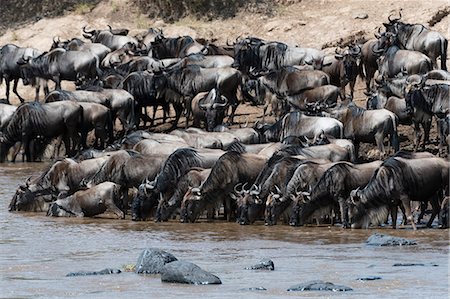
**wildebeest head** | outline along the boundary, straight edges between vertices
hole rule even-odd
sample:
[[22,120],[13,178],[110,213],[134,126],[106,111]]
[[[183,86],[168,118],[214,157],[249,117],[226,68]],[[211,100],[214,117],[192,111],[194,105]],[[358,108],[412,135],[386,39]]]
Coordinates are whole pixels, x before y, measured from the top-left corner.
[[291,193],[291,197],[292,203],[291,202],[292,209],[289,222],[289,225],[294,226],[299,226],[303,225],[304,221],[300,217],[301,210],[304,204],[309,200],[310,192],[307,192],[296,190],[295,195]]
[[149,219],[152,215],[151,214],[153,208],[158,204],[159,196],[159,192],[156,191],[155,186],[155,181],[151,182],[146,178],[145,182],[140,185],[132,203],[132,220],[134,221],[145,220]]
[[348,49],[347,49],[342,52],[337,49],[335,51],[336,53],[335,58],[339,60],[342,60],[344,75],[345,79],[347,82],[353,80],[357,75],[357,62],[360,57],[361,53],[361,47],[358,45],[349,45]]
[[213,88],[204,99],[199,102],[199,106],[204,112],[206,117],[207,129],[209,132],[213,131],[216,126],[222,124],[225,114],[225,110],[228,104],[228,100],[223,96],[220,93],[216,88]]
[[260,38],[249,37],[250,38],[243,39],[239,41],[237,39],[234,45],[234,60],[233,67],[245,72],[248,72],[250,67],[255,67],[259,69],[261,68],[261,63],[260,58],[257,52],[258,47],[265,43]]
[[39,194],[31,192],[28,185],[30,180],[27,180],[26,185],[20,185],[17,189],[9,205],[8,211],[29,211],[34,212],[45,211],[48,207],[49,203],[54,200],[51,194],[43,193],[44,194]]
[[200,188],[195,188],[189,187],[188,191],[185,194],[181,206],[180,217],[180,221],[184,223],[192,222],[191,223],[196,221],[202,211],[203,207],[202,200],[202,193]]
[[280,189],[276,186],[275,185],[276,191],[277,192],[270,192],[269,196],[267,197],[265,211],[265,225],[276,225],[279,217],[284,210],[285,208],[285,203]]
[[236,201],[237,207],[237,222],[242,225],[253,224],[260,216],[264,207],[258,197],[259,193],[259,186],[254,185],[248,190],[245,189],[246,183],[242,186],[241,190],[238,190],[239,185],[243,185],[240,183],[234,187],[235,192],[229,195]]

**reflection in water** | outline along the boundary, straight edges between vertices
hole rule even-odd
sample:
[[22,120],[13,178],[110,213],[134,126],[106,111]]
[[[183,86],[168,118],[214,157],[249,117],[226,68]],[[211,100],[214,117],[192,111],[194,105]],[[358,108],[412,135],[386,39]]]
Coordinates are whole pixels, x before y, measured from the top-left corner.
[[[144,222],[99,218],[84,219],[76,218],[51,218],[42,213],[8,213],[7,208],[15,190],[30,174],[44,168],[44,164],[7,164],[0,167],[0,246],[1,250],[0,265],[0,287],[2,297],[36,298],[41,297],[116,298],[147,297],[158,298],[198,298],[202,296],[209,298],[275,298],[303,296],[322,297],[331,295],[313,292],[304,294],[286,291],[290,286],[306,281],[319,279],[352,287],[354,292],[334,295],[344,297],[416,297],[441,298],[448,295],[448,257],[449,241],[448,230],[426,229],[415,231],[404,229],[343,230],[336,227],[318,227],[295,228],[283,225],[268,227],[261,224],[246,226],[225,222],[182,224],[175,221],[164,223]],[[223,284],[214,286],[194,286],[161,283],[158,275],[141,276],[127,272],[117,275],[78,277],[64,277],[67,273],[77,271],[96,271],[106,268],[122,268],[126,265],[135,263],[142,250],[150,247],[160,248],[172,253],[178,258],[193,262],[220,277]],[[417,240],[418,245],[410,247],[368,247],[363,242],[375,231]],[[243,268],[257,263],[264,258],[271,258],[275,264],[275,271],[250,271]],[[396,263],[423,263],[425,267],[392,267]],[[370,281],[358,281],[357,277],[380,276],[382,280]],[[254,291],[244,290],[253,287],[265,287],[267,291]]]

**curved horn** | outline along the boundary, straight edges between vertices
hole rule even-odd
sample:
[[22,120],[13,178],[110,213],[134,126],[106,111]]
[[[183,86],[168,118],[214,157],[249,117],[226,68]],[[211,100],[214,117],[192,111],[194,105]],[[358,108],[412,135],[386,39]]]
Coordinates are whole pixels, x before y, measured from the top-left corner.
[[343,56],[342,55],[342,53],[340,49],[338,48],[335,49],[335,54]]
[[[54,36],[53,38],[53,42],[54,44],[58,44],[60,41],[59,37],[58,36]],[[55,40],[55,38],[58,38],[58,40]]]
[[108,24],[107,26],[109,29],[109,31],[112,31],[112,27]]
[[378,39],[382,38],[381,37],[381,27],[378,27],[377,33],[374,33],[374,36]]
[[278,194],[281,194],[282,193],[280,189],[276,184],[275,187],[275,188]]
[[227,98],[226,101],[223,103],[215,103],[213,104],[213,108],[226,107],[228,103],[228,102]]
[[95,31],[96,30],[92,30],[90,31],[86,30],[86,26],[85,25],[82,29],[84,33],[93,35]]
[[373,53],[380,54],[382,54],[384,51],[384,49],[378,49],[378,46],[376,42],[372,47],[372,49]]
[[243,190],[243,186],[242,186],[240,191],[238,190],[238,186],[241,185],[242,185],[242,183],[238,183],[234,186],[234,190],[236,194],[242,194]]
[[393,16],[393,14],[389,15],[388,18],[389,22],[392,23],[399,21],[402,17],[401,12],[401,11],[399,11],[399,17],[397,18],[391,19],[391,16]]

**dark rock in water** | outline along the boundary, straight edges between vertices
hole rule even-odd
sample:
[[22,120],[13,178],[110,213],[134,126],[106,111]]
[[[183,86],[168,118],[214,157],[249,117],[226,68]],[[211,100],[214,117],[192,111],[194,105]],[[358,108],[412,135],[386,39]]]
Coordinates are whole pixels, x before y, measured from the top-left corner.
[[261,260],[258,264],[248,267],[244,268],[247,270],[269,270],[273,271],[274,269],[274,264],[272,260],[268,259],[263,259],[265,260]]
[[266,291],[267,289],[263,287],[251,287],[247,288],[239,289],[242,291]]
[[394,267],[402,267],[419,266],[431,266],[436,267],[439,265],[435,264],[428,264],[428,265],[421,263],[397,263],[392,266]]
[[79,276],[98,275],[114,274],[118,274],[122,272],[121,271],[120,269],[107,268],[99,271],[88,271],[72,272],[67,274],[66,277]]
[[177,261],[177,258],[171,254],[162,250],[149,248],[151,249],[145,249],[141,254],[138,259],[136,266],[135,273],[140,274],[156,274],[160,273],[165,264],[175,261]]
[[198,266],[192,263],[184,261],[175,261],[165,265],[161,271],[161,282],[182,283],[193,284],[197,285],[214,284],[221,284],[221,280],[216,276],[202,269]]
[[291,287],[286,291],[334,291],[332,292],[341,291],[352,291],[353,289],[349,287],[340,285],[336,285],[330,282],[326,282],[319,280],[314,280],[316,281],[311,281],[297,285]]
[[382,278],[378,276],[368,276],[364,277],[358,278],[356,280],[362,281],[366,281],[381,280]]
[[376,233],[372,235],[366,241],[367,245],[376,246],[398,246],[413,245],[417,245],[417,244],[414,240],[410,240],[403,238],[386,235],[377,233]]

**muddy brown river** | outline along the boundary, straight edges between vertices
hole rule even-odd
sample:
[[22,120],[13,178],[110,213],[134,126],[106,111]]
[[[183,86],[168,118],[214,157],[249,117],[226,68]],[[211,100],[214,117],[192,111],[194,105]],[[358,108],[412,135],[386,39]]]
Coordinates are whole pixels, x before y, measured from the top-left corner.
[[[0,165],[0,278],[0,298],[224,298],[287,298],[291,297],[398,298],[449,298],[449,230],[431,229],[421,229],[414,231],[408,226],[394,230],[387,228],[363,230],[344,230],[338,227],[293,227],[282,225],[267,227],[260,223],[248,226],[218,221],[211,223],[182,224],[175,221],[164,223],[144,222],[99,218],[82,219],[76,218],[51,218],[42,213],[7,212],[8,205],[18,185],[29,176],[43,168],[44,164],[17,164]],[[223,285],[201,286],[161,283],[159,275],[139,275],[129,272],[111,275],[65,277],[69,272],[84,271],[97,271],[107,268],[118,268],[123,270],[124,265],[135,264],[139,255],[146,248],[159,248],[175,255],[178,259],[192,262],[220,277]],[[288,287],[311,280],[323,280],[353,288],[352,292],[287,292]],[[371,247],[364,243],[375,231],[416,240],[419,245],[406,247]],[[256,264],[263,258],[273,259],[275,271],[247,270],[243,268]],[[392,267],[395,263],[416,263],[422,266]],[[361,281],[356,279],[370,276],[380,276],[381,280]],[[259,291],[247,290],[253,287],[263,287],[268,290]]]

